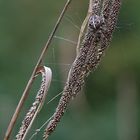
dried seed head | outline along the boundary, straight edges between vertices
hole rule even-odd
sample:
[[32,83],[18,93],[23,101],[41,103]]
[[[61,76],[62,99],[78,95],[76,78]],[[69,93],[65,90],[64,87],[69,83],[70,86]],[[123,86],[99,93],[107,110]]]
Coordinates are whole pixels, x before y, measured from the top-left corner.
[[37,94],[34,102],[29,110],[26,115],[23,121],[22,120],[22,124],[18,133],[16,136],[16,140],[24,140],[25,137],[33,122],[35,118],[42,106],[44,102],[44,100],[46,96],[46,94],[48,90],[51,80],[52,75],[51,70],[51,69],[44,66],[45,67],[39,67],[38,72],[37,70],[37,74],[40,73],[42,74],[42,80],[40,88]]
[[[44,138],[48,138],[48,137],[55,129],[62,116],[63,115],[66,108],[71,99],[75,97],[81,89],[84,83],[84,80],[92,70],[95,70],[99,64],[100,60],[109,44],[111,40],[111,37],[115,27],[117,19],[120,6],[120,1],[118,0],[114,0],[112,4],[110,5],[111,0],[103,0],[103,6],[101,6],[101,0],[93,0],[93,5],[92,14],[89,19],[86,33],[82,42],[80,50],[75,60],[72,65],[68,75],[67,81],[63,91],[62,97],[61,97],[58,105],[52,119],[46,129],[44,134]],[[103,12],[100,14],[99,10]]]

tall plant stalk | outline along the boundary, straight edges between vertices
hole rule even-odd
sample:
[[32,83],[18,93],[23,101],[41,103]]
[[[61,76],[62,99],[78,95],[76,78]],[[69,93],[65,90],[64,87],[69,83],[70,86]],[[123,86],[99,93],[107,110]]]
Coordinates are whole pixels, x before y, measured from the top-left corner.
[[21,110],[24,104],[24,103],[28,96],[29,92],[30,89],[34,80],[34,77],[37,71],[37,70],[42,63],[43,63],[45,55],[50,44],[57,29],[59,25],[60,24],[63,17],[66,11],[72,0],[67,0],[67,1],[57,21],[52,31],[46,44],[43,49],[39,58],[36,64],[29,80],[25,88],[21,98],[16,109],[14,114],[10,122],[5,135],[4,140],[8,140],[10,136],[14,126]]

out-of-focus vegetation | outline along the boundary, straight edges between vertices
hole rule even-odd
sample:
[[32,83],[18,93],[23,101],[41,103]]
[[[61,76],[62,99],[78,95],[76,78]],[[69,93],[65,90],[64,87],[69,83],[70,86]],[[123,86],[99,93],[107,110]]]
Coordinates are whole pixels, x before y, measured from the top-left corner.
[[[58,139],[65,140],[83,140],[87,139],[104,140],[138,140],[140,136],[138,132],[140,131],[139,115],[140,101],[139,103],[140,83],[140,53],[140,26],[139,9],[140,1],[136,0],[128,0],[123,2],[116,31],[115,31],[111,45],[97,70],[94,72],[87,78],[85,87],[81,93],[70,105],[60,124],[59,124],[55,133],[50,138],[50,140],[54,140]],[[2,0],[0,2],[0,139],[3,139],[7,127],[11,117],[22,94],[24,88],[29,78],[41,51],[46,42],[47,38],[53,27],[66,0],[42,0],[38,1],[34,0],[14,0],[10,1]],[[67,74],[70,65],[74,59],[75,55],[75,49],[76,45],[65,41],[54,38],[54,39],[46,55],[45,65],[51,67],[53,71],[53,79],[47,100],[62,91],[63,86],[66,79]],[[67,38],[74,41],[77,41],[79,29],[75,26],[81,27],[80,26],[85,16],[88,5],[88,0],[74,0],[64,18],[56,34],[57,36]],[[54,111],[55,106],[57,105],[58,99],[57,99],[48,105],[46,102],[31,130],[28,138],[33,134],[35,130],[41,126],[51,115]],[[25,113],[25,112],[33,100],[35,93],[39,87],[39,78],[34,84],[30,95],[14,129],[12,137],[16,134]],[[41,139],[43,130],[34,138],[35,139]]]

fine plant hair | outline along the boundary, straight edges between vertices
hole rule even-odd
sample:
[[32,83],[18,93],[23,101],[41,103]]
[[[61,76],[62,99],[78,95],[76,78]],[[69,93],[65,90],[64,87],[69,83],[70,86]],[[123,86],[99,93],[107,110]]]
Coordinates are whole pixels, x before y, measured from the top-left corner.
[[45,130],[44,135],[44,139],[47,139],[50,134],[54,131],[57,125],[64,113],[71,99],[77,95],[81,89],[84,83],[84,79],[88,76],[90,72],[96,69],[102,57],[109,45],[111,41],[112,36],[114,29],[115,29],[121,4],[121,0],[102,0],[104,1],[98,0],[92,0],[90,1],[92,5],[93,6],[90,5],[92,8],[90,15],[87,22],[87,28],[83,40],[80,44],[80,48],[74,61],[70,69],[66,83],[64,87],[63,92],[57,107],[53,116]]

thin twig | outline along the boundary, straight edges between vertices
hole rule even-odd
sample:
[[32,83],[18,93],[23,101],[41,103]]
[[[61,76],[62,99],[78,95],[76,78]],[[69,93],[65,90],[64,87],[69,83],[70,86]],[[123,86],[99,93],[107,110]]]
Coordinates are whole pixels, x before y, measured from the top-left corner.
[[33,71],[29,80],[27,84],[20,100],[13,116],[10,122],[5,135],[4,140],[8,140],[11,134],[13,128],[15,124],[21,110],[26,99],[27,99],[29,92],[29,91],[34,80],[34,77],[38,67],[40,66],[45,56],[45,54],[50,44],[57,29],[67,9],[72,0],[67,0],[67,1],[57,21],[52,31],[46,44],[42,51],[40,56]]

